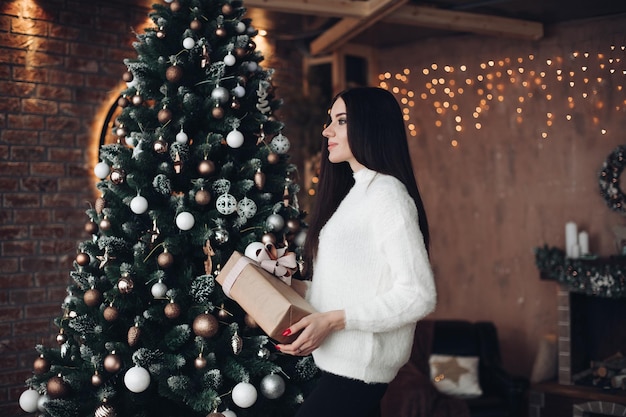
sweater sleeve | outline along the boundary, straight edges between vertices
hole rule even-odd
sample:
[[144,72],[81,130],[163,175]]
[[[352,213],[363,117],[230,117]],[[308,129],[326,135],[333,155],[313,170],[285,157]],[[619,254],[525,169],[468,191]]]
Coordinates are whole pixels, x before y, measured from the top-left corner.
[[381,262],[386,263],[389,276],[384,278],[392,281],[390,285],[386,285],[386,289],[367,302],[356,303],[345,306],[346,328],[376,332],[383,332],[416,322],[433,311],[436,303],[436,293],[432,270],[419,226],[417,211],[413,201],[402,184],[391,177],[372,185],[368,191],[367,202],[372,214],[372,244],[376,246]]

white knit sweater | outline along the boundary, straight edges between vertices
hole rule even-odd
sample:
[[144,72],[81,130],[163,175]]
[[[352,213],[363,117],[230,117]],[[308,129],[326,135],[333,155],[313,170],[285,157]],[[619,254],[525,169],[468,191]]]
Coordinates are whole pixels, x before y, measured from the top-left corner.
[[436,291],[432,273],[419,225],[415,204],[402,183],[394,177],[377,173],[367,168],[354,172],[355,184],[320,233],[318,251],[313,270],[313,277],[307,298],[317,311],[344,310],[346,319],[344,330],[332,333],[312,355],[319,368],[331,373],[371,383],[387,383],[393,379],[401,366],[408,361],[412,346],[415,323],[433,310],[436,303]]

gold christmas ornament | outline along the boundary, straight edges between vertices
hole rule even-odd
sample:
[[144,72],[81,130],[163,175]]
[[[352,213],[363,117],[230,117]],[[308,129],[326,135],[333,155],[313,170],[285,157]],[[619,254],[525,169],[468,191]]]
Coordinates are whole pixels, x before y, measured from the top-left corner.
[[265,245],[270,244],[274,245],[274,247],[277,243],[277,241],[275,235],[271,233],[266,233],[262,236],[261,240]]
[[215,412],[217,411],[209,413],[206,417],[225,417],[225,415],[219,412]]
[[107,372],[114,373],[118,372],[121,368],[122,366],[122,362],[120,356],[113,352],[112,353],[106,356],[103,364],[104,368]]
[[226,3],[222,6],[221,10],[222,14],[227,16],[233,13],[233,8],[231,4],[227,3]]
[[141,330],[139,326],[136,324],[128,329],[127,340],[129,346],[134,347],[138,342],[141,334]]
[[219,328],[219,323],[217,319],[212,315],[207,313],[202,313],[195,318],[192,325],[193,332],[197,335],[201,337],[208,338],[213,337],[217,332]]
[[58,376],[54,376],[49,379],[47,383],[47,393],[49,397],[54,399],[63,397],[68,394],[69,388],[62,379],[60,375]]
[[297,233],[300,229],[301,224],[299,220],[295,219],[291,218],[293,219],[288,219],[286,223],[289,233]]
[[83,299],[86,305],[90,307],[94,307],[100,305],[102,299],[102,295],[100,291],[96,289],[93,288],[86,291],[83,296]]
[[180,306],[174,302],[172,300],[171,302],[167,304],[164,308],[164,313],[167,318],[171,319],[175,319],[179,317],[181,312]]
[[222,304],[217,313],[219,319],[223,321],[229,320],[232,315],[224,308],[223,304]]
[[115,307],[110,305],[105,308],[103,312],[103,316],[106,321],[111,322],[116,321],[119,317],[119,310]]
[[130,102],[126,96],[122,96],[118,98],[117,105],[122,108],[127,108],[130,103]]
[[220,37],[224,37],[228,34],[227,33],[226,29],[222,26],[218,26],[215,31],[216,36]]
[[33,370],[35,374],[40,375],[45,373],[49,371],[50,369],[50,362],[42,355],[41,355],[37,358],[36,358],[33,364]]

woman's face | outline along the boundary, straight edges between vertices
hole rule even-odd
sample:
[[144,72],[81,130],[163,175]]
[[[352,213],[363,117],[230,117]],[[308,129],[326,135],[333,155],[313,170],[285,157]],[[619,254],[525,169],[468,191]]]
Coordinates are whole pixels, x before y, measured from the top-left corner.
[[338,98],[334,103],[330,112],[330,117],[331,123],[323,129],[322,134],[328,141],[329,161],[333,163],[348,162],[354,172],[363,167],[360,163],[357,162],[351,150],[348,142],[347,125],[348,122],[345,103],[342,98]]

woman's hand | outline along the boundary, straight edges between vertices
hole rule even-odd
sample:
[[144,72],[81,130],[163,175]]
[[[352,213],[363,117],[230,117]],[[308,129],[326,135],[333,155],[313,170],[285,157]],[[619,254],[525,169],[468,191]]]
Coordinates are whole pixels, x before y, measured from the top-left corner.
[[306,356],[319,347],[331,332],[341,330],[345,327],[345,314],[343,310],[334,310],[329,312],[319,313],[313,313],[305,317],[285,330],[286,331],[282,334],[286,336],[300,332],[299,336],[290,344],[277,344],[276,348],[284,353],[299,356]]

